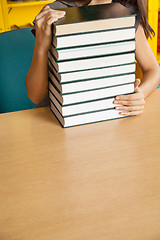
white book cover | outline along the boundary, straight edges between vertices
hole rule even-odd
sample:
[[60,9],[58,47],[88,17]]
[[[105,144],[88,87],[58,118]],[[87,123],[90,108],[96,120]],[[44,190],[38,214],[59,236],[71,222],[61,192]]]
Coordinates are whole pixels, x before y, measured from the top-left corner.
[[57,60],[66,60],[82,58],[86,57],[97,56],[113,54],[120,53],[130,52],[135,50],[135,42],[133,39],[132,41],[115,43],[111,43],[107,44],[107,43],[98,45],[82,47],[73,48],[56,50],[52,44],[51,43],[50,50]]
[[80,71],[90,69],[106,67],[114,66],[122,64],[125,64],[136,61],[135,60],[135,52],[130,52],[132,53],[127,53],[109,56],[97,57],[90,58],[78,60],[74,60],[58,62],[58,66],[57,64],[51,55],[49,55],[50,60],[56,69],[59,74],[64,73],[62,72]]
[[75,93],[60,95],[59,93],[51,83],[50,81],[49,83],[49,89],[59,101],[61,104],[62,105],[78,103],[88,101],[110,97],[116,96],[122,94],[126,94],[133,93],[134,91],[134,83],[127,84],[125,85],[121,85],[113,87],[103,88],[101,89],[88,91]]
[[102,31],[91,33],[80,34],[74,35],[65,36],[56,38],[54,36],[52,44],[58,49],[72,47],[83,46],[95,44],[106,43],[112,42],[123,41],[134,39],[135,39],[135,29],[134,27],[132,28],[111,30],[107,31]]
[[108,87],[125,84],[135,82],[135,73],[131,74],[117,76],[100,78],[91,80],[80,81],[76,82],[71,82],[64,84],[65,83],[60,84],[50,71],[49,74],[49,76],[55,86],[62,94],[75,92],[84,91],[88,90],[101,88]]
[[112,98],[97,100],[89,102],[83,102],[79,104],[68,105],[64,106],[61,105],[50,91],[49,90],[49,95],[50,101],[52,101],[63,117],[73,115],[82,114],[80,113],[85,113],[102,110],[111,109],[115,108],[115,106],[121,106],[119,105],[113,104],[113,102],[115,99],[116,98]]
[[92,123],[109,120],[121,118],[123,118],[126,116],[119,115],[120,111],[114,109],[108,110],[99,111],[91,113],[82,114],[74,116],[70,116],[63,118],[52,102],[51,103],[51,109],[52,111],[60,122],[61,123],[63,127],[67,127],[76,126],[84,124]]
[[113,76],[130,73],[134,73],[136,70],[136,65],[134,61],[133,63],[129,64],[122,65],[116,66],[107,67],[94,69],[74,72],[65,73],[61,73],[61,75],[60,75],[57,73],[55,71],[50,63],[49,62],[49,67],[56,77],[59,82],[62,83],[76,82],[76,81],[93,79],[108,76]]

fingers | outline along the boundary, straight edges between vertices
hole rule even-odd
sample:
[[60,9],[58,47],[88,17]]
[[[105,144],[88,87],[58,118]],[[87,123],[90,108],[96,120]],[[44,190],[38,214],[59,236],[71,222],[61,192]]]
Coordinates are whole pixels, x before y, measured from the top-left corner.
[[50,15],[48,16],[53,17],[57,18],[57,20],[60,18],[64,17],[65,13],[65,11],[61,11],[53,10],[48,6],[46,6],[43,10],[43,11],[38,14],[35,19],[37,21],[44,17],[46,15]]
[[43,17],[45,15],[51,10],[49,7],[44,8],[36,17],[35,20],[37,21]]
[[135,92],[139,92],[139,86],[141,82],[140,79],[136,79],[135,81],[134,90]]
[[133,106],[140,105],[138,106],[143,105],[145,104],[145,100],[144,99],[140,99],[138,100],[130,101],[132,100],[126,101],[128,100],[124,101],[122,101],[118,100],[120,101],[115,101],[112,103],[117,104],[118,104],[126,106]]
[[49,17],[47,20],[47,25],[49,25],[50,27],[50,25],[58,20],[58,18],[54,17]]
[[129,106],[125,106],[121,105],[123,106],[116,106],[115,109],[119,111],[123,111],[118,114],[120,114],[126,116],[138,115],[142,113],[143,113],[144,107],[144,105],[139,105]]
[[[122,110],[122,112],[120,112],[120,114],[125,116],[138,115],[142,113],[143,112],[145,103],[144,96],[140,91],[138,92],[133,94],[117,96],[114,101],[113,103],[116,104],[116,105],[115,109],[119,111],[120,110]],[[137,83],[137,87],[139,83],[139,81],[138,80]]]
[[137,89],[140,84],[140,79],[136,79],[135,82],[134,88]]
[[59,11],[53,10],[48,6],[46,6],[37,16],[35,19],[36,38],[36,43],[39,47],[40,45],[41,50],[47,52],[49,48],[52,40],[52,29],[51,27],[52,23],[56,22],[59,18],[64,16],[65,14],[65,12],[63,11]]
[[36,26],[36,30],[40,29],[40,28],[48,34],[46,35],[50,35],[50,30],[51,24],[57,21],[57,20],[65,15],[65,12],[63,11],[59,11],[53,10],[48,7],[47,7],[39,14],[38,14],[35,20],[36,20],[35,25]]
[[143,111],[135,111],[131,112],[121,112],[118,114],[125,116],[135,116],[139,115],[143,113]]
[[121,95],[116,97],[115,100],[120,101],[132,101],[137,100],[144,99],[144,97],[142,93],[140,92],[136,93],[127,95]]
[[125,106],[115,107],[116,110],[121,110],[125,112],[120,112],[121,115],[137,115],[143,112],[144,108],[144,105],[140,106],[130,106],[132,107]]
[[[40,19],[42,20],[40,20],[42,24],[45,23],[43,24],[51,25],[51,23],[56,22],[58,20],[58,16],[50,14],[46,14],[45,16]],[[51,20],[52,18],[52,22]]]

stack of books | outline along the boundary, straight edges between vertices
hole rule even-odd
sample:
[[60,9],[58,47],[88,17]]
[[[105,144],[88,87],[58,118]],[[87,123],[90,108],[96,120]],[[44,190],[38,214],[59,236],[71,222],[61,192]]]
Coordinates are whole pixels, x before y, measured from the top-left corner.
[[115,106],[113,103],[115,97],[124,94],[130,94],[134,92],[135,74],[135,14],[119,3],[112,3],[110,4],[96,5],[81,7],[75,7],[63,9],[66,13],[65,17],[57,21],[53,29],[53,40],[48,55],[49,77],[49,90],[50,106],[51,110],[55,115],[63,127],[67,127],[91,123],[120,118],[125,117],[119,114],[120,111],[115,110]]

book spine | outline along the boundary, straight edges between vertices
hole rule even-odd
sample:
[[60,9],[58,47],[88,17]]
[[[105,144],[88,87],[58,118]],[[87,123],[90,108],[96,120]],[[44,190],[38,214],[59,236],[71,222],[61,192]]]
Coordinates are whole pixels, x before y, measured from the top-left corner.
[[58,53],[53,44],[54,43],[51,43],[50,48],[49,50],[51,54],[52,54],[55,59],[55,60],[59,59]]
[[48,65],[49,73],[50,71],[59,82],[61,81],[61,76],[56,70],[51,62],[49,56],[48,59]]
[[54,57],[54,54],[53,56],[50,50],[48,52],[48,56],[49,60],[56,72],[59,72],[59,66],[56,61]]

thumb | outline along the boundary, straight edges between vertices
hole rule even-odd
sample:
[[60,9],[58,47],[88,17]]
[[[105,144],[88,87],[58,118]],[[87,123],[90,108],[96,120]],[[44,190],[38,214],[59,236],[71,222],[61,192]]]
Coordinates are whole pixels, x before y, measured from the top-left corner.
[[44,7],[43,10],[49,9],[50,7],[48,5]]
[[136,92],[138,92],[138,88],[141,82],[140,79],[136,79],[135,81],[134,90]]

